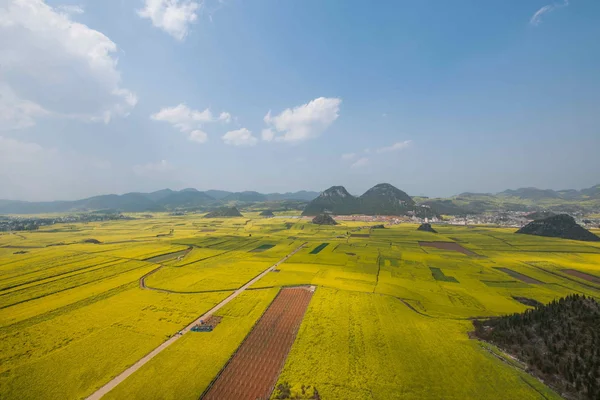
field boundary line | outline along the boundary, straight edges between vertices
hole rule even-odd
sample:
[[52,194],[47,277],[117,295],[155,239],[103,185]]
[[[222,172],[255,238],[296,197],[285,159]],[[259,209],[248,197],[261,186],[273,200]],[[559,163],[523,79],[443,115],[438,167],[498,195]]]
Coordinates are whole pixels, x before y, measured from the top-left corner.
[[100,399],[106,394],[122,382],[155,357],[161,352],[191,330],[191,328],[217,311],[241,294],[249,287],[295,254],[307,245],[307,241],[280,260],[253,278],[249,281],[205,313],[193,321],[180,331],[180,334],[176,334],[164,342],[138,361],[87,397],[86,400],[96,400]]

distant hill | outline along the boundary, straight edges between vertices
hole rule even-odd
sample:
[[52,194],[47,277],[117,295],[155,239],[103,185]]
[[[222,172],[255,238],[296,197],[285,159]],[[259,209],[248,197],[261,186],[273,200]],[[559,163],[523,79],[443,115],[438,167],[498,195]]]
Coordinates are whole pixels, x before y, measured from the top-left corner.
[[437,233],[437,231],[428,223],[423,223],[416,229],[419,231],[431,232],[432,233]]
[[282,194],[278,193],[271,193],[266,195],[268,201],[294,200],[309,201],[313,200],[320,195],[318,192],[308,191],[304,191],[292,192],[287,192]]
[[420,200],[419,204],[429,205],[441,214],[453,215],[476,214],[491,211],[550,211],[558,213],[592,212],[600,210],[600,184],[590,188],[579,190],[568,189],[564,190],[539,189],[530,187],[504,191],[496,194],[486,193],[475,193],[467,192],[448,198],[426,199]]
[[584,241],[600,241],[600,238],[576,223],[572,216],[561,214],[539,220],[535,220],[520,229],[515,233],[520,234],[525,234],[541,236],[552,237]]
[[[0,199],[0,214],[28,214],[51,213],[82,212],[105,210],[111,210],[115,212],[156,212],[180,209],[196,210],[209,209],[219,205],[231,202],[240,203],[269,203],[262,206],[277,209],[286,209],[303,208],[306,199],[318,196],[315,192],[303,191],[283,194],[273,193],[267,195],[252,191],[238,192],[234,193],[229,191],[211,190],[203,192],[193,188],[187,188],[179,191],[164,189],[148,193],[141,193],[137,192],[120,195],[113,194],[96,196],[80,200],[66,201],[34,202],[6,200]],[[300,203],[299,207],[295,203]]]
[[315,199],[309,203],[303,211],[302,215],[311,216],[327,213],[338,215],[365,214],[363,215],[406,215],[412,212],[416,215],[421,216],[431,216],[435,215],[435,211],[428,207],[417,206],[411,197],[404,192],[391,185],[386,183],[382,183],[375,186],[367,191],[359,197],[352,196],[343,186],[334,186],[324,191]]
[[[255,207],[259,210],[267,208],[277,210],[304,209],[307,215],[317,215],[324,212],[330,212],[336,214],[361,214],[402,215],[412,211],[417,215],[423,217],[439,214],[452,215],[476,214],[491,211],[551,211],[556,213],[597,212],[600,208],[600,185],[580,190],[562,190],[556,191],[548,189],[524,188],[504,191],[496,194],[467,192],[448,198],[427,198],[423,196],[412,198],[402,191],[388,184],[378,184],[359,197],[352,196],[342,186],[335,186],[322,193],[307,191],[263,194],[255,191],[234,192],[218,190],[199,191],[193,188],[187,188],[179,191],[164,189],[148,193],[137,192],[120,195],[111,194],[70,201],[29,202],[0,199],[0,214],[25,214],[83,212],[110,210],[117,212],[158,212],[178,209],[199,210],[209,209],[219,205],[234,204],[242,204],[246,207]],[[305,202],[310,202],[306,209]]]
[[312,220],[313,225],[314,224],[323,225],[337,225],[337,223],[330,215],[326,214],[322,214],[315,216]]
[[169,209],[182,208],[191,208],[214,203],[216,200],[204,192],[200,192],[195,190],[182,190],[184,191],[174,192],[167,196],[161,198],[156,203]]
[[243,216],[236,207],[221,207],[205,215],[204,218],[213,218],[234,217],[241,217]]
[[217,190],[209,190],[205,191],[205,193],[210,196],[217,200],[220,200],[232,194],[233,193],[229,191]]
[[374,186],[359,197],[361,213],[369,215],[403,215],[415,209],[415,203],[411,197],[404,192],[391,185],[386,183],[382,183]]
[[497,194],[500,196],[506,196],[517,197],[523,199],[537,200],[546,199],[553,199],[560,198],[559,194],[553,190],[544,190],[530,187],[528,188],[521,188],[514,190],[506,190],[503,192]]
[[302,215],[313,216],[325,213],[330,213],[340,215],[356,214],[360,213],[360,203],[359,199],[352,195],[342,186],[333,186],[324,191],[316,198],[309,203],[305,208]]
[[228,195],[221,199],[222,201],[226,202],[230,201],[245,202],[263,202],[267,200],[267,196],[263,194],[253,191],[246,191],[242,192],[238,192],[232,193]]
[[600,198],[600,184],[587,189],[582,189],[579,193],[583,196],[589,197],[592,198]]
[[274,215],[273,211],[271,210],[265,210],[261,212],[260,211],[259,216],[273,217]]

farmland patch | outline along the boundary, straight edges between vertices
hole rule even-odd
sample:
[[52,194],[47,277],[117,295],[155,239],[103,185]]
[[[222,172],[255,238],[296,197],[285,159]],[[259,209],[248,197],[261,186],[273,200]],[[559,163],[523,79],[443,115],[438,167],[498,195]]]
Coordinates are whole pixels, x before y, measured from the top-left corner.
[[203,395],[203,399],[231,400],[246,399],[269,398],[295,338],[305,312],[313,293],[312,289],[306,288],[284,288],[278,295],[229,361]]
[[317,254],[323,250],[323,249],[329,245],[329,243],[321,243],[321,244],[314,248],[310,253],[311,254]]
[[264,244],[250,251],[251,252],[262,252],[272,248],[275,247],[275,244]]
[[600,277],[582,272],[577,270],[571,269],[564,269],[560,271],[567,274],[593,283],[600,284]]
[[449,250],[459,252],[469,256],[479,256],[472,251],[465,248],[459,244],[454,242],[430,242],[418,241],[419,245],[422,247],[431,247],[442,250]]
[[435,280],[440,281],[448,282],[459,283],[457,279],[451,276],[446,276],[440,268],[433,267],[429,267],[432,274]]
[[353,233],[352,232],[351,237],[365,238],[369,238],[370,236],[370,234],[363,234]]
[[501,271],[509,275],[514,278],[521,280],[523,282],[531,284],[543,284],[543,282],[528,276],[504,267],[495,267],[493,268]]

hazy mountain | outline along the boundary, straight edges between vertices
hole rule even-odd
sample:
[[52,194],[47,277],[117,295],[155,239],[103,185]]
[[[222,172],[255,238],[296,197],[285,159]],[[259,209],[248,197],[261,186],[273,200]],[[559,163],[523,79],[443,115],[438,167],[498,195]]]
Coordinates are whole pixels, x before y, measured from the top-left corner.
[[164,189],[148,193],[128,193],[121,195],[109,194],[71,201],[30,202],[22,201],[0,200],[0,214],[23,214],[77,212],[104,210],[111,210],[128,212],[162,211],[180,208],[194,209],[217,206],[228,202],[255,203],[269,202],[266,207],[277,209],[279,202],[291,201],[297,202],[299,207],[303,206],[302,202],[311,201],[305,210],[306,215],[315,215],[325,212],[337,214],[350,214],[354,213],[392,215],[400,215],[412,210],[422,217],[431,214],[425,206],[439,214],[456,215],[472,214],[498,210],[511,211],[535,211],[545,209],[560,213],[566,213],[600,210],[600,185],[581,190],[546,190],[534,188],[523,188],[504,191],[496,194],[467,192],[450,198],[419,198],[419,204],[415,205],[413,199],[402,191],[388,184],[378,184],[359,197],[352,196],[342,186],[335,186],[319,194],[309,191],[263,194],[254,191],[234,192],[215,190],[203,192],[193,188],[187,188],[180,191]]
[[545,190],[532,187],[526,188],[521,188],[514,190],[506,190],[497,194],[500,196],[506,196],[517,197],[523,199],[537,200],[546,199],[551,199],[560,198],[559,194],[553,190],[549,189]]
[[319,196],[319,192],[308,191],[304,191],[292,192],[287,192],[282,194],[278,193],[271,193],[266,195],[268,200],[270,201],[293,200],[311,201],[312,200]]
[[232,192],[220,190],[208,190],[204,192],[215,199],[220,200],[226,197],[231,194],[232,194]]
[[580,191],[581,195],[594,198],[600,198],[600,184],[587,189],[583,189]]
[[189,208],[196,207],[216,202],[215,199],[204,192],[200,192],[196,190],[183,190],[185,191],[175,192],[157,201],[158,204],[170,209],[175,208]]
[[220,200],[226,202],[230,201],[247,202],[262,202],[267,200],[267,196],[263,194],[253,191],[246,191],[240,192],[231,193],[225,197]]

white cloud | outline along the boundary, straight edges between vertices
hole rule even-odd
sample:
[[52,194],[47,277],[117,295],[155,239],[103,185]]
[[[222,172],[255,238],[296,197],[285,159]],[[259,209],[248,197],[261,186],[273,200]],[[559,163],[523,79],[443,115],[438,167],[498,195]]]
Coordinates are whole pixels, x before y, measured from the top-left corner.
[[193,141],[199,143],[205,143],[208,139],[208,137],[206,133],[200,130],[195,130],[191,132],[190,132],[188,137],[190,141]]
[[339,117],[339,107],[341,103],[341,99],[320,97],[300,106],[296,107],[292,109],[288,108],[276,116],[271,116],[271,111],[269,111],[263,120],[281,135],[273,137],[276,141],[293,142],[299,142],[319,136],[325,130]]
[[[203,131],[199,129],[204,123],[208,123],[216,121],[211,112],[208,108],[202,111],[195,110],[191,109],[186,105],[182,103],[174,107],[167,107],[162,109],[158,112],[150,116],[151,120],[167,122],[177,129],[184,133],[188,134],[189,140],[199,143],[203,143],[207,141],[207,134]],[[227,117],[231,118],[230,114],[226,112],[222,112],[219,116],[218,120],[226,120]]]
[[241,128],[241,129],[228,132],[222,136],[223,141],[228,145],[241,146],[253,146],[257,143],[258,139],[252,135],[252,132],[245,128]]
[[356,156],[356,154],[354,153],[347,153],[345,154],[344,154],[340,157],[344,160],[353,160]]
[[411,140],[407,140],[402,142],[397,142],[387,147],[383,147],[376,150],[377,153],[380,153],[389,152],[402,150],[410,146],[412,142]]
[[150,116],[152,120],[168,122],[178,129],[185,132],[193,129],[193,127],[201,123],[210,122],[214,120],[211,112],[208,108],[203,111],[199,111],[191,109],[186,105],[182,103],[174,107],[167,107]]
[[18,98],[12,90],[6,83],[0,82],[0,131],[26,128],[35,125],[36,118],[49,115],[50,113],[38,104]]
[[84,10],[83,6],[79,5],[59,5],[57,8],[58,10],[70,15],[74,15],[83,14]]
[[221,114],[219,116],[219,120],[224,122],[226,123],[230,123],[232,119],[232,117],[230,113],[226,112],[221,112]]
[[369,161],[369,159],[365,157],[363,157],[354,162],[351,166],[353,168],[359,168],[368,165]]
[[275,132],[272,129],[268,128],[262,130],[261,135],[263,141],[267,141],[269,142],[273,140],[275,136]]
[[133,168],[133,172],[137,175],[143,176],[157,174],[155,173],[160,173],[172,170],[173,168],[170,163],[169,163],[164,159],[156,163],[149,163],[141,165],[135,165]]
[[565,1],[561,4],[553,4],[544,6],[534,13],[530,20],[530,24],[534,26],[538,26],[542,21],[542,16],[559,8],[565,7],[569,5],[569,0],[563,0]]
[[0,63],[2,70],[0,77],[0,125],[14,129],[33,125],[37,119],[43,116],[70,118],[91,122],[102,121],[108,122],[114,116],[125,116],[137,102],[136,95],[122,87],[120,73],[117,68],[117,60],[113,55],[117,50],[116,44],[100,32],[72,20],[69,13],[48,6],[41,0],[0,1]]
[[186,0],[145,0],[144,8],[138,11],[139,17],[150,19],[154,26],[164,31],[178,40],[182,41],[187,36],[191,24],[197,20],[197,12],[200,6],[196,1]]

